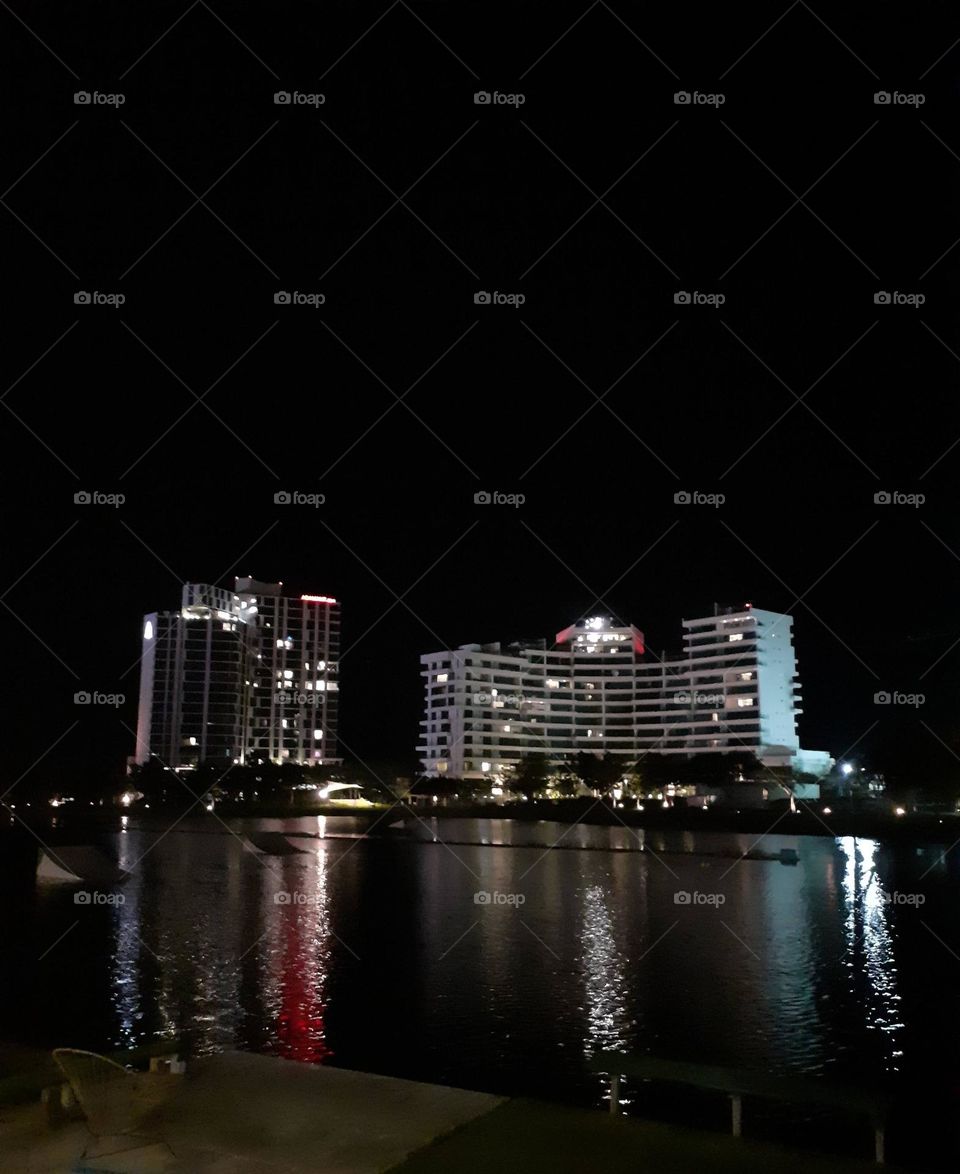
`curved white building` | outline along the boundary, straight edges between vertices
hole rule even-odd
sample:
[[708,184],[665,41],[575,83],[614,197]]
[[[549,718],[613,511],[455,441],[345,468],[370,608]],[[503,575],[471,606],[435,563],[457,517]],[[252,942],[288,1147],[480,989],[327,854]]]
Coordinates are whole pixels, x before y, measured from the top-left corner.
[[747,606],[682,622],[684,650],[675,657],[658,657],[646,650],[642,632],[601,615],[583,620],[560,632],[549,646],[545,640],[512,644],[470,644],[420,657],[427,696],[419,752],[426,775],[475,778],[498,774],[528,753],[544,753],[555,763],[572,760],[579,752],[621,754],[625,766],[648,753],[680,755],[749,751],[764,763],[822,774],[831,766],[829,753],[800,750],[796,726],[801,696],[792,641],[792,617]]

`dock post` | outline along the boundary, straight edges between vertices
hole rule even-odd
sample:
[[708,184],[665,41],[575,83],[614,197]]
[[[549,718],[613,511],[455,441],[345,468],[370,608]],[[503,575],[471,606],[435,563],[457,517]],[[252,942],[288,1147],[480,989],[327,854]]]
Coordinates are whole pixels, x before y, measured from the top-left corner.
[[619,1074],[612,1074],[611,1079],[610,1102],[610,1115],[617,1115],[619,1106],[620,1077]]
[[884,1128],[882,1124],[878,1124],[875,1129],[875,1160],[878,1165],[885,1165],[885,1141]]
[[732,1122],[732,1137],[741,1138],[742,1116],[742,1100],[740,1095],[732,1095],[730,1099],[731,1100]]

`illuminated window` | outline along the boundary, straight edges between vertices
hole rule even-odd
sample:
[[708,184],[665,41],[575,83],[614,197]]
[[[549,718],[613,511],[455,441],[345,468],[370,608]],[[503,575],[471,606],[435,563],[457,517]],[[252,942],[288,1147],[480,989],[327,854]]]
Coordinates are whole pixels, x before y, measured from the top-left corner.
[[738,707],[748,707],[753,706],[754,702],[753,698],[738,698]]
[[286,680],[293,680],[293,670],[283,670],[283,678]]
[[555,689],[559,688],[559,681],[556,679],[547,679],[546,683],[547,687],[551,689]]
[[441,673],[443,674],[438,674],[436,680],[438,684],[446,683],[448,680],[448,673]]
[[740,679],[743,681],[747,681],[752,680],[753,676],[752,672],[745,672],[740,674]]
[[481,770],[485,773],[491,771],[491,763],[487,761],[483,761],[481,764]]
[[143,640],[152,640],[154,633],[153,626],[151,621],[147,620],[144,625],[143,636]]
[[728,639],[730,642],[741,641],[743,640],[743,633],[733,633],[728,636]]
[[314,740],[322,740],[323,736],[323,732],[322,729],[314,729],[313,734]]

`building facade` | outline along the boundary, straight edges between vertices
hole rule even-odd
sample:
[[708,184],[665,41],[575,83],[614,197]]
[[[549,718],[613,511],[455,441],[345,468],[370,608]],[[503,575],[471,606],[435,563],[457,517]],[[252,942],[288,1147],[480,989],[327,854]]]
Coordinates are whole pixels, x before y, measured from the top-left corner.
[[425,774],[432,777],[496,778],[527,754],[542,753],[555,764],[570,763],[581,752],[621,755],[625,766],[647,754],[751,753],[765,764],[824,774],[832,763],[828,753],[800,750],[796,716],[802,712],[790,616],[746,606],[739,610],[728,608],[704,618],[682,621],[684,650],[675,656],[649,654],[640,630],[597,615],[560,631],[551,645],[544,640],[507,645],[473,644],[421,656],[426,702],[419,752]]
[[238,577],[233,591],[205,584],[185,584],[180,611],[152,613],[144,617],[136,760],[140,765],[153,758],[176,769],[196,767],[201,762],[252,764],[269,762],[325,765],[337,762],[338,668],[340,640],[340,606],[334,598],[319,595],[283,596],[282,585]]

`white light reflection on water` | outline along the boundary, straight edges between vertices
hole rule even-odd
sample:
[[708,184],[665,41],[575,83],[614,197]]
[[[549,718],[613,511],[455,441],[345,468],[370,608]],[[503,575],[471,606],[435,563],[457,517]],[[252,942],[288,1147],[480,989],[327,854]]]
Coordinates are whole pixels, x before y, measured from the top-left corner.
[[[867,1029],[879,1032],[884,1041],[883,1062],[887,1072],[897,1072],[902,1054],[898,1033],[905,1025],[901,1022],[897,986],[898,977],[889,922],[889,906],[883,902],[883,889],[876,871],[877,841],[845,837],[837,840],[846,857],[843,880],[846,914],[845,924],[846,964],[849,976],[849,990],[862,1008]],[[858,982],[861,970],[866,982]]]
[[[582,937],[584,948],[582,957],[586,1029],[583,1047],[584,1055],[589,1058],[599,1051],[629,1051],[630,1030],[633,1025],[627,1009],[626,994],[628,987],[624,958],[616,944],[616,934],[605,891],[601,885],[593,885],[584,889],[582,910],[583,924]],[[610,1101],[610,1077],[602,1078],[603,1100]],[[623,1104],[629,1103],[627,1098],[622,1097]]]

